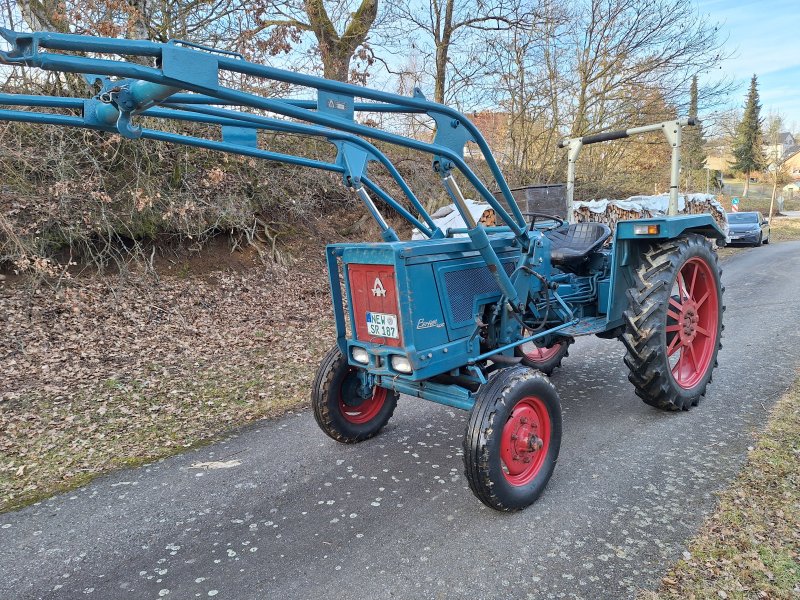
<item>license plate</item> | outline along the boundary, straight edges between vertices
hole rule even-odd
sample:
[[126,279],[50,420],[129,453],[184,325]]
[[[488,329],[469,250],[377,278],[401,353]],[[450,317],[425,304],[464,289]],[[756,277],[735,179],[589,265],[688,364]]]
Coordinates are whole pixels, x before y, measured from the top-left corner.
[[367,312],[366,317],[367,329],[370,336],[398,339],[399,333],[397,323],[397,316],[393,314],[388,314],[371,312]]

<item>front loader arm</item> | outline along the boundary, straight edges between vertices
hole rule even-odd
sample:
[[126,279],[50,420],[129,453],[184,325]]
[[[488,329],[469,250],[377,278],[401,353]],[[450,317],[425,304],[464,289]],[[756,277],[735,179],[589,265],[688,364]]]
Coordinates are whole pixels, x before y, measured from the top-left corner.
[[[227,104],[258,109],[316,125],[406,147],[433,155],[435,167],[445,179],[453,168],[458,169],[473,187],[523,243],[527,243],[524,218],[485,140],[476,127],[462,114],[448,107],[429,101],[418,91],[412,98],[252,63],[237,57],[200,50],[176,41],[164,43],[42,32],[27,34],[0,28],[0,35],[12,45],[11,51],[0,52],[0,62],[25,65],[53,71],[89,74],[130,80],[108,98],[119,109],[118,128],[121,135],[136,137],[137,131],[130,119],[153,104],[165,102],[173,95],[182,90]],[[379,112],[425,113],[437,123],[437,134],[432,143],[360,124],[354,120],[355,97],[373,101],[359,106],[365,110],[376,108]],[[264,97],[230,88],[220,83],[226,73],[234,73],[316,89],[317,97],[315,105]],[[481,179],[470,169],[463,157],[464,146],[469,140],[477,144],[513,216],[498,202]],[[124,61],[63,54],[46,50],[72,51],[155,58],[158,66],[152,67]],[[461,215],[469,223],[467,212]]]

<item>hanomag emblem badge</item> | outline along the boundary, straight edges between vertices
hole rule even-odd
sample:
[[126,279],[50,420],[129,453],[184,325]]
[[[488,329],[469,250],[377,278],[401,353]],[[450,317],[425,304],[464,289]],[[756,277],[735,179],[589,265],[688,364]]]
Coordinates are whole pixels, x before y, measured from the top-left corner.
[[374,283],[374,287],[371,290],[374,296],[379,297],[386,297],[386,291],[382,283],[377,276]]

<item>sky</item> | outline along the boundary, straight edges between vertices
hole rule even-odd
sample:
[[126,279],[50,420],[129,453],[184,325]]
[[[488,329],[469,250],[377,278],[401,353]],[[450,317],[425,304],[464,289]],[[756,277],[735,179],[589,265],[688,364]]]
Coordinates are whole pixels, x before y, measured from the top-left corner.
[[783,117],[786,129],[794,133],[800,133],[800,0],[699,0],[700,11],[712,20],[719,22],[724,36],[728,36],[727,49],[734,53],[734,57],[722,64],[721,73],[734,77],[740,86],[731,96],[731,106],[743,106],[749,81],[753,74],[758,75],[758,86],[762,107],[762,116],[766,116],[770,111],[777,112]]

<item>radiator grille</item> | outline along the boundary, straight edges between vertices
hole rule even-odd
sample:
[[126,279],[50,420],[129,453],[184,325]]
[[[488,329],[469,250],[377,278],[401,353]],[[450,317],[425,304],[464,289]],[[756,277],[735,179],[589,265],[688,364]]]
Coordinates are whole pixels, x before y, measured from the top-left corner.
[[[445,272],[444,277],[446,292],[452,312],[453,322],[457,323],[473,320],[475,316],[473,312],[476,296],[499,294],[500,290],[494,277],[486,265],[477,267]],[[514,261],[502,262],[506,273],[510,275],[514,268]]]

